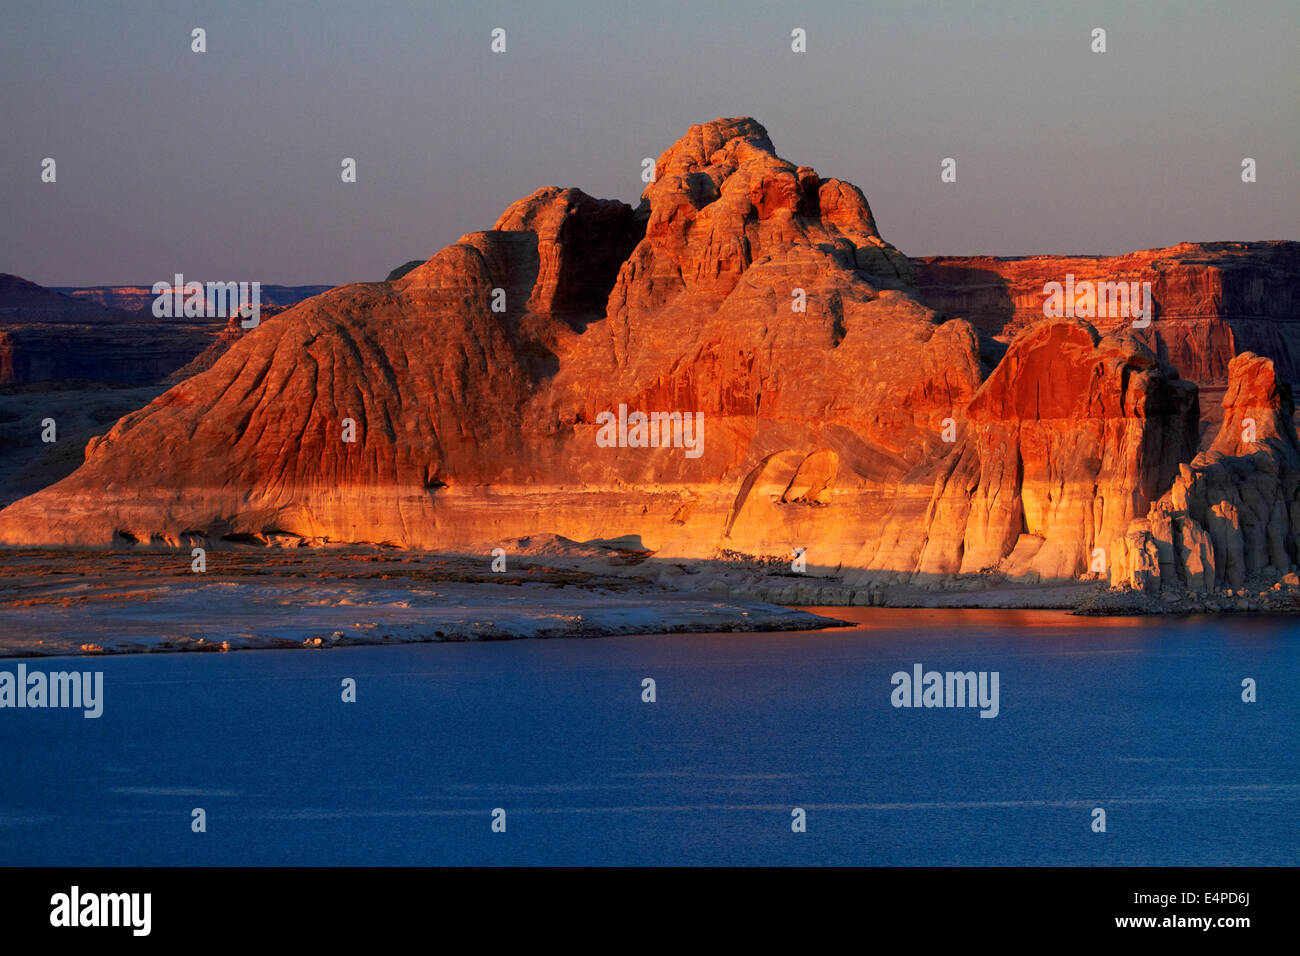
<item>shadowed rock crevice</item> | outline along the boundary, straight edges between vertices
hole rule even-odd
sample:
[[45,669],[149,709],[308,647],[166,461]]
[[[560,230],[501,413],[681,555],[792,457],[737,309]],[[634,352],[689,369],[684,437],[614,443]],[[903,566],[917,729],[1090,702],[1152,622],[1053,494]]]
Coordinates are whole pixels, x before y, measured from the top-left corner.
[[1245,352],[1232,360],[1223,404],[1224,418],[1211,449],[1180,465],[1171,487],[1148,511],[1131,522],[1122,541],[1111,574],[1112,582],[1157,595],[1184,590],[1200,595],[1219,589],[1257,588],[1274,583],[1292,571],[1300,557],[1300,445],[1294,424],[1294,404],[1290,385],[1279,378],[1272,360]]

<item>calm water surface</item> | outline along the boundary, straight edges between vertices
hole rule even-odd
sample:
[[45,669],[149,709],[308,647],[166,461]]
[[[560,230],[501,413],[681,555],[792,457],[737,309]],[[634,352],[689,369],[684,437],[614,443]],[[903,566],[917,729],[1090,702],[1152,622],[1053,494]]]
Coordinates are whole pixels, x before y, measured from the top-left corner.
[[[688,635],[358,648],[25,661],[30,668],[103,670],[105,714],[89,721],[78,711],[0,709],[0,864],[134,865],[139,864],[1300,864],[1300,628],[1293,618],[1086,619],[1050,612],[836,609],[826,613],[860,622],[855,628],[815,633]],[[999,672],[1000,714],[983,720],[976,709],[895,709],[890,702],[892,673],[925,669]],[[341,680],[357,680],[357,703],[341,702]],[[1256,679],[1258,703],[1242,703],[1241,682]],[[191,810],[206,810],[207,833],[191,832]],[[1094,806],[1108,814],[1105,834],[1090,830]],[[795,806],[807,813],[807,833],[790,831]],[[491,832],[492,810],[506,809],[506,833]],[[641,701],[645,677],[656,681],[657,703]]]

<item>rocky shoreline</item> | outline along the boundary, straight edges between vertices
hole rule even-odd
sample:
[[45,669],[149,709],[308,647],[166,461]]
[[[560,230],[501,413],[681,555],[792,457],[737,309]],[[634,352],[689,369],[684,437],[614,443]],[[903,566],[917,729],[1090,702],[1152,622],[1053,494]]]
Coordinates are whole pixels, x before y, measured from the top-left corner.
[[158,551],[98,551],[0,550],[0,658],[171,652],[216,652],[257,649],[319,649],[363,645],[449,641],[494,641],[530,638],[579,638],[647,634],[817,630],[847,624],[836,618],[764,602],[666,588],[644,578],[533,562],[498,575],[479,559],[366,551],[287,553],[263,548],[214,553],[204,574],[190,572],[188,554]]
[[1237,613],[1300,613],[1300,583],[1279,583],[1270,588],[1223,589],[1205,594],[1179,589],[1164,589],[1156,597],[1134,587],[1113,587],[1102,581],[1088,581],[1019,585],[999,580],[968,581],[952,580],[930,584],[857,588],[829,579],[812,578],[795,582],[783,576],[725,589],[734,596],[793,606],[864,606],[898,608],[966,608],[1063,610],[1083,616],[1132,616]]
[[188,552],[146,546],[120,550],[0,549],[0,658],[277,649],[317,649],[395,643],[814,630],[844,626],[834,608],[1050,610],[1090,617],[1300,612],[1300,580],[1293,572],[1267,588],[1254,579],[1242,587],[1201,593],[1168,587],[1155,596],[1137,588],[1111,587],[1102,579],[1025,583],[994,573],[885,585],[854,585],[855,570],[795,573],[782,559],[728,553],[706,561],[668,561],[624,548],[536,537],[513,545],[507,571],[494,572],[492,555],[421,553],[374,547],[308,548],[244,545],[208,552],[205,572],[193,573]]

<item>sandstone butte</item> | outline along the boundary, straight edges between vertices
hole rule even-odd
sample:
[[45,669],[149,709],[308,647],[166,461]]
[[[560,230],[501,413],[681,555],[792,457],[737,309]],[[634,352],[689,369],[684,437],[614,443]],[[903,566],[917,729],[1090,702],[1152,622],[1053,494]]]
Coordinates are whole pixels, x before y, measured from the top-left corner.
[[[1236,281],[1236,244],[1078,261],[1078,277],[1160,276],[1154,329],[1041,317],[1043,281],[1063,279],[1063,260],[910,260],[882,239],[859,189],[779,158],[761,124],[744,117],[697,125],[662,155],[638,208],[550,186],[512,204],[489,231],[471,233],[391,281],[343,286],[296,305],[234,341],[213,363],[88,443],[85,463],[66,479],[0,512],[0,541],[12,544],[216,546],[222,539],[380,543],[409,548],[485,553],[531,535],[630,541],[664,559],[708,559],[730,552],[788,558],[802,547],[810,573],[834,570],[854,585],[942,581],[995,569],[1026,583],[1094,577],[1099,552],[1113,584],[1203,590],[1292,572],[1300,555],[1300,461],[1287,376],[1297,371],[1237,347],[1240,339],[1288,364],[1296,360],[1290,304],[1264,300],[1236,326],[1224,317],[1223,297],[1256,294]],[[623,405],[630,411],[702,413],[702,452],[695,458],[680,447],[602,447],[599,416]],[[1223,422],[1201,447],[1198,381],[1222,389]],[[1261,243],[1266,268],[1295,271],[1296,243]],[[355,442],[343,441],[345,418],[355,422]]]

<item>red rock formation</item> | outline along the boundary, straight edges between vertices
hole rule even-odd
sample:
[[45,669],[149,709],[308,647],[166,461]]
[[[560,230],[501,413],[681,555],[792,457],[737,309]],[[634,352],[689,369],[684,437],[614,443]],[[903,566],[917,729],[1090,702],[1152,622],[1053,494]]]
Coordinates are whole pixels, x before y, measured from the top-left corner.
[[1126,333],[1100,337],[1089,324],[1068,320],[1043,320],[1021,332],[965,410],[966,426],[952,456],[909,477],[912,485],[934,489],[923,514],[917,508],[917,498],[901,496],[880,546],[864,563],[873,571],[934,578],[996,569],[1025,580],[1066,579],[1092,572],[1097,547],[1104,548],[1168,486],[1180,462],[1195,453],[1196,388],[1162,367],[1146,347]]
[[1222,425],[1210,450],[1181,465],[1171,488],[1149,510],[1131,523],[1117,549],[1118,558],[1110,574],[1113,583],[1142,589],[1150,593],[1183,589],[1202,594],[1218,589],[1267,586],[1287,574],[1300,558],[1300,444],[1293,421],[1295,412],[1290,385],[1278,377],[1272,360],[1247,352],[1231,360]]
[[[555,532],[577,540],[635,534],[662,553],[701,554],[723,547],[781,551],[816,537],[827,561],[861,548],[861,523],[882,513],[895,480],[940,448],[940,422],[966,404],[980,381],[976,339],[966,323],[939,324],[905,292],[909,261],[881,239],[859,190],[779,159],[756,121],[724,120],[697,127],[662,156],[640,212],[572,190],[543,189],[507,209],[492,231],[468,235],[395,282],[343,287],[299,305],[240,339],[211,369],[181,384],[92,444],[78,474],[5,512],[0,523],[5,540],[110,541],[118,530],[140,540],[287,530],[309,538],[385,541],[423,547],[479,546],[530,533]],[[706,429],[698,458],[679,448],[600,447],[598,416],[622,404],[639,411],[703,414]],[[347,418],[355,421],[355,444],[340,440]],[[500,289],[505,311],[491,311]]]
[[[724,550],[783,556],[803,548],[809,568],[858,567],[873,581],[920,575],[924,580],[992,568],[1029,580],[1088,574],[1098,547],[1109,556],[1195,452],[1196,392],[1130,333],[1101,334],[1084,322],[1042,320],[1022,330],[986,382],[977,330],[962,319],[945,320],[916,299],[910,262],[879,236],[867,201],[855,187],[778,158],[762,126],[749,118],[698,125],[660,157],[639,209],[552,186],[510,205],[492,230],[469,234],[394,281],[344,286],[297,305],[238,339],[216,362],[89,443],[84,467],[57,485],[0,511],[0,541],[93,544],[253,535],[484,551],[526,536],[552,534],[578,541],[621,538],[662,557],[710,557]],[[635,417],[676,414],[659,427]]]
[[[1300,284],[1300,242],[1253,242],[1249,243],[1189,243],[1113,257],[1088,256],[972,257],[934,257],[913,260],[920,299],[934,309],[969,320],[979,331],[1008,339],[1022,328],[1043,318],[1044,284],[1063,281],[1070,273],[1080,282],[1150,282],[1156,315],[1150,329],[1131,331],[1184,377],[1203,385],[1224,383],[1231,358],[1240,351],[1252,351],[1273,357],[1286,380],[1300,383],[1300,303],[1295,296]],[[1116,316],[1087,319],[1103,332],[1131,326],[1131,320]]]
[[[162,384],[174,385],[212,367],[225,352],[247,332],[242,323],[245,319],[237,312],[227,318],[225,327],[210,340],[207,347],[186,364],[162,378]],[[285,309],[278,306],[262,306],[259,311],[259,322],[266,322]]]

